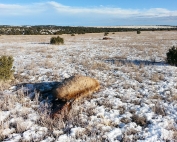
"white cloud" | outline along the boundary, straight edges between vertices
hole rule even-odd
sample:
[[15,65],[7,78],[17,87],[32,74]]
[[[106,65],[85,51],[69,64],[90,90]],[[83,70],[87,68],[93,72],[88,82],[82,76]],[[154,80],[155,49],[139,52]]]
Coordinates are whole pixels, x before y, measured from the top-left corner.
[[65,6],[55,2],[52,1],[47,3],[50,5],[59,12],[65,13],[63,12],[65,12],[69,14],[94,14],[92,13],[99,14],[113,14],[111,15],[120,14],[131,14],[132,12],[134,13],[138,11],[134,10],[126,10],[118,8],[114,8],[104,7],[103,6],[99,7],[87,8],[79,7],[75,7]]
[[60,13],[68,12],[66,13],[71,14],[97,14],[103,14],[112,16],[121,17],[127,17],[138,16],[142,16],[146,17],[148,15],[154,17],[160,17],[173,16],[177,16],[177,9],[176,11],[172,11],[165,9],[161,8],[145,9],[147,10],[141,9],[126,9],[111,7],[104,7],[104,6],[88,8],[79,7],[75,7],[65,6],[56,2],[52,1],[47,3],[50,5]]
[[144,16],[157,17],[166,17],[173,16],[177,16],[177,11],[171,11],[166,9],[160,8],[152,8],[154,9],[150,9],[144,12]]
[[0,4],[0,16],[16,16],[29,15],[37,13],[40,13],[44,11],[46,9],[42,6],[41,8],[41,5],[43,5],[43,4],[39,4],[25,5],[9,4]]
[[1,4],[0,5],[0,17],[1,19],[5,17],[11,17],[15,16],[20,18],[21,16],[25,17],[26,16],[30,16],[34,18],[36,17],[40,18],[40,15],[44,20],[45,15],[49,15],[51,19],[53,15],[63,17],[70,18],[74,19],[75,16],[78,21],[80,16],[81,19],[82,18],[92,21],[91,20],[99,21],[101,20],[103,21],[107,19],[107,20],[118,19],[127,19],[134,18],[132,19],[141,18],[154,18],[173,17],[177,16],[177,10],[175,11],[171,11],[167,9],[158,8],[148,9],[125,9],[113,7],[106,7],[102,6],[96,7],[76,7],[66,6],[61,4],[54,1],[47,1],[49,2],[39,3],[35,3],[27,5]]

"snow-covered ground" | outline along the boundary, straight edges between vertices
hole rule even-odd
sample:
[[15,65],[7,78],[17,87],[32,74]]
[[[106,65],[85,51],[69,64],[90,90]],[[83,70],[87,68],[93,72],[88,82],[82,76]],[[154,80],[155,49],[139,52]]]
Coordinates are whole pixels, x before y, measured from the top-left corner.
[[[49,45],[50,36],[0,36],[0,55],[10,55],[14,56],[15,80],[9,85],[0,84],[0,141],[32,141],[53,142],[51,141],[66,142],[105,141],[109,142],[128,141],[150,142],[161,141],[173,141],[177,140],[177,68],[169,65],[165,64],[166,53],[173,45],[177,46],[177,31],[162,31],[156,32],[150,31],[148,32],[142,32],[139,35],[135,32],[109,33],[110,40],[102,40],[104,33],[77,35],[73,36],[67,35],[61,35],[65,41],[64,45]],[[101,87],[100,91],[72,105],[72,109],[67,116],[52,120],[49,116],[50,109],[51,93],[47,91],[64,79],[76,74],[92,77],[100,81]],[[43,92],[39,95],[38,91]]]

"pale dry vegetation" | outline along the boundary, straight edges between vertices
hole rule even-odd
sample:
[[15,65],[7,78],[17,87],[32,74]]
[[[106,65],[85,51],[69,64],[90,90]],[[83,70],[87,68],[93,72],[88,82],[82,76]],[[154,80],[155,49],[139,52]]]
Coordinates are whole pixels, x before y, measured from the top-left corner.
[[[14,75],[15,79],[12,83],[0,83],[0,113],[6,117],[0,123],[0,140],[11,140],[16,137],[20,141],[29,141],[27,136],[31,134],[34,136],[30,141],[40,141],[42,140],[51,141],[126,141],[149,140],[151,136],[156,135],[157,139],[166,141],[171,140],[175,140],[177,128],[176,125],[176,115],[177,87],[176,83],[177,79],[177,69],[165,64],[166,53],[172,45],[177,46],[177,33],[172,31],[151,32],[142,32],[138,36],[136,32],[125,32],[109,34],[110,40],[102,40],[104,33],[96,34],[88,34],[72,36],[70,35],[60,35],[65,41],[65,45],[50,45],[49,43],[51,36],[8,36],[2,35],[0,39],[0,50],[2,55],[8,54],[13,56],[15,69]],[[101,86],[100,91],[85,99],[80,102],[74,103],[71,110],[67,116],[63,115],[60,118],[52,119],[49,116],[51,109],[50,103],[52,98],[47,94],[51,87],[55,82],[59,83],[64,79],[74,75],[78,75],[89,76],[98,80]],[[42,97],[37,93],[44,92]],[[30,86],[38,86],[30,90]],[[169,134],[169,138],[165,136]],[[6,130],[6,135],[3,130]]]

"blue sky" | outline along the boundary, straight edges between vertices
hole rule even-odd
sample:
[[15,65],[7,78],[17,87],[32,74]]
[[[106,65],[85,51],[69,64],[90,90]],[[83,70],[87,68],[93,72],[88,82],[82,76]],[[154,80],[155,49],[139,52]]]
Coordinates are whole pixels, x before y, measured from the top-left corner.
[[177,25],[177,0],[84,0],[74,0],[70,1],[66,0],[56,0],[52,1],[44,0],[0,0],[0,25],[50,25],[73,26],[106,26],[129,25]]

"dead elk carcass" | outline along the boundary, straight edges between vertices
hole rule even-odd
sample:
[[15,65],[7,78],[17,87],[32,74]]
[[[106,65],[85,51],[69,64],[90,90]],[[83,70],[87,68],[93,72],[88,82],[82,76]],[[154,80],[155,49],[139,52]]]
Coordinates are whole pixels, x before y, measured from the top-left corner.
[[[53,95],[55,99],[58,99],[58,103],[56,100],[54,107],[53,107],[54,109],[52,115],[53,118],[63,111],[68,110],[70,109],[73,102],[89,95],[96,91],[98,91],[100,87],[100,85],[98,81],[92,78],[84,76],[80,76],[76,75],[78,76],[71,76],[71,77],[64,80],[57,88],[53,90]],[[57,107],[57,103],[63,105],[59,105],[59,107]]]

